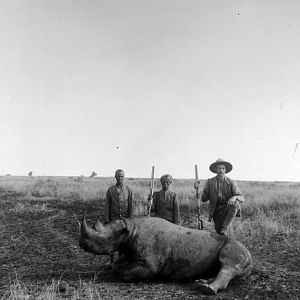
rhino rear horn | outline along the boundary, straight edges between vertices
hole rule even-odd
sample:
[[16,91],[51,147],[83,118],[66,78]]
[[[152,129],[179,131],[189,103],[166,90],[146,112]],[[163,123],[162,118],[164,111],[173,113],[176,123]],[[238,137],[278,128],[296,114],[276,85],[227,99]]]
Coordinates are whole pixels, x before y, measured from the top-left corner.
[[97,218],[97,219],[93,227],[94,227],[95,230],[99,232],[104,232],[105,230],[105,228],[101,222],[99,218]]

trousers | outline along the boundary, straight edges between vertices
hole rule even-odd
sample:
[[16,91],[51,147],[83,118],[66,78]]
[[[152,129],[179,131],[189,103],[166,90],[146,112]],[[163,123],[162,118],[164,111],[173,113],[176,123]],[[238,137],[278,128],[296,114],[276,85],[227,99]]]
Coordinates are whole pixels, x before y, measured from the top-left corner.
[[228,229],[232,223],[233,220],[237,213],[240,209],[240,205],[238,201],[237,201],[233,204],[227,204],[217,205],[217,206],[213,215],[214,224],[216,232],[219,233],[224,226],[227,230]]

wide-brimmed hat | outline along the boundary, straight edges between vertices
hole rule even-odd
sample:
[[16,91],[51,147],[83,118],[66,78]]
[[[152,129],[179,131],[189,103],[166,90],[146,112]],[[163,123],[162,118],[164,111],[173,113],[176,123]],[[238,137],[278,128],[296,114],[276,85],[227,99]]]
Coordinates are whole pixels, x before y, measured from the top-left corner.
[[215,171],[217,165],[225,165],[226,169],[226,173],[229,173],[232,169],[233,168],[232,164],[220,158],[218,159],[213,163],[209,166],[210,171],[214,173],[216,173],[216,169]]

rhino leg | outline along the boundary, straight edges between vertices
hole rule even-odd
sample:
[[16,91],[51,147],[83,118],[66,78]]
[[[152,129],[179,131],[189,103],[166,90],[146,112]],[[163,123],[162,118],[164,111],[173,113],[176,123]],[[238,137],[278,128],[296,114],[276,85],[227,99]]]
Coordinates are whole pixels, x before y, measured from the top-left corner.
[[219,254],[219,261],[221,262],[222,266],[220,270],[215,279],[211,282],[199,283],[199,289],[206,294],[216,294],[219,289],[225,289],[228,285],[231,280],[236,277],[245,277],[250,275],[252,268],[252,259],[250,254],[248,250],[242,245],[234,240],[229,239],[225,245],[221,250]]
[[147,265],[142,261],[126,262],[122,261],[122,263],[118,264],[118,262],[115,263],[113,269],[114,273],[123,281],[130,282],[128,281],[133,281],[139,279],[149,279],[153,277],[155,275]]
[[221,268],[221,269],[215,279],[211,283],[207,282],[208,283],[200,283],[199,285],[199,289],[205,294],[217,294],[218,289],[225,289],[230,281],[231,279],[235,277],[235,272],[234,268]]

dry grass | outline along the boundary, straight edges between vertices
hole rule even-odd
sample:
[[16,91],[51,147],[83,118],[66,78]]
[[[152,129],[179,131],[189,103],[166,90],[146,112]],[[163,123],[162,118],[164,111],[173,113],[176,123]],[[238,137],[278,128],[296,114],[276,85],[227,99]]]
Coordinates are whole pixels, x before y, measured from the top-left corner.
[[72,286],[71,286],[65,281],[52,279],[50,283],[46,282],[41,286],[33,285],[29,283],[24,283],[17,278],[11,283],[9,291],[8,290],[1,299],[14,300],[59,300],[68,298],[74,300],[87,300],[104,299],[101,296],[101,289],[107,289],[105,285],[99,290],[99,286],[95,287],[95,281],[93,280],[87,282],[79,280],[76,289]]
[[[245,193],[246,202],[243,205],[243,220],[237,223],[234,228],[234,232],[242,232],[244,236],[246,231],[251,238],[269,240],[273,234],[283,233],[287,234],[291,233],[300,222],[300,183],[268,182],[244,182],[239,182],[240,189]],[[88,201],[99,200],[99,202],[103,202],[107,188],[114,183],[114,178],[95,178],[73,177],[20,177],[6,176],[1,178],[0,185],[0,193],[6,195],[22,195],[24,200],[35,199],[41,199],[45,200],[54,199],[58,199],[62,201]],[[188,211],[192,214],[196,214],[197,206],[195,199],[195,192],[193,188],[193,180],[183,180],[177,179],[172,184],[172,189],[177,193],[181,208]],[[146,213],[147,205],[147,198],[150,184],[148,179],[137,179],[129,178],[126,183],[133,189],[134,199],[135,215],[142,215]],[[17,212],[25,210],[38,211],[46,211],[47,209],[45,202],[32,204],[16,202],[13,209]],[[205,202],[202,206],[202,211],[203,215],[207,215],[208,206]],[[160,188],[159,180],[155,179],[155,186],[156,190]],[[205,181],[201,181],[201,187],[203,187]]]
[[[250,249],[267,249],[272,242],[279,241],[280,249],[290,249],[292,242],[299,246],[300,204],[300,183],[266,182],[239,182],[239,186],[245,194],[246,201],[243,205],[242,217],[234,222],[230,235],[242,242]],[[52,177],[39,177],[35,178],[10,176],[0,178],[0,194],[3,199],[17,199],[17,201],[11,201],[9,210],[18,215],[25,212],[36,213],[48,213],[52,208],[48,205],[52,200],[64,202],[98,202],[103,204],[107,188],[114,183],[114,178]],[[21,299],[124,299],[131,299],[129,295],[119,295],[120,291],[116,286],[115,290],[105,282],[95,285],[94,280],[89,281],[79,280],[76,285],[71,286],[65,281],[57,279],[34,285],[16,277],[11,283],[10,287],[1,298],[14,300]],[[171,187],[177,193],[180,203],[181,212],[188,212],[183,216],[188,219],[183,223],[196,228],[196,220],[197,208],[195,198],[195,192],[193,188],[193,180],[174,180]],[[128,178],[127,183],[134,190],[135,215],[145,214],[147,205],[147,197],[150,185],[149,180]],[[207,204],[203,204],[202,208],[203,218],[207,218]],[[156,190],[160,188],[159,180],[155,181]],[[206,224],[208,229],[213,229],[212,224]]]

